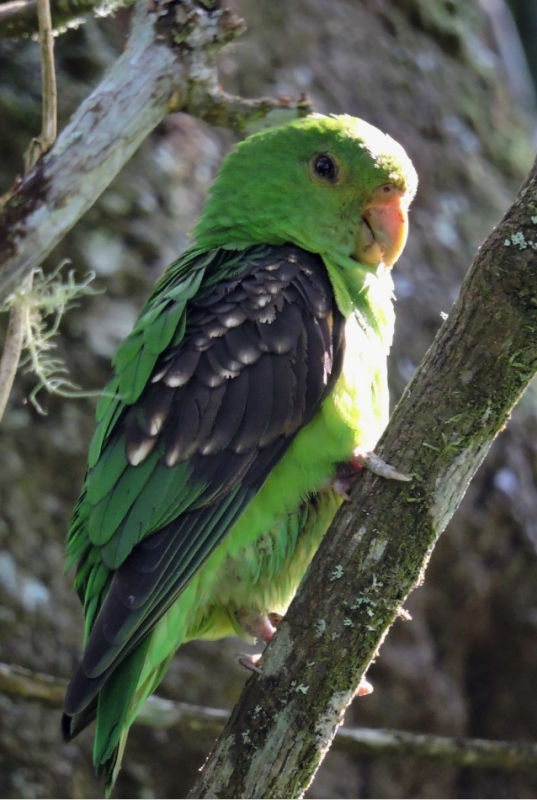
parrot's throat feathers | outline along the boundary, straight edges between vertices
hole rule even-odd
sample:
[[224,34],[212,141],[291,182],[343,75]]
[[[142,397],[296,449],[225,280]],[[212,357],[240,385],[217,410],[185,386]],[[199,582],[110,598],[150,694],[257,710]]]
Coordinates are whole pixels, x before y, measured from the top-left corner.
[[348,319],[353,313],[363,330],[371,329],[383,340],[390,335],[386,328],[386,318],[391,316],[393,289],[393,283],[390,270],[381,267],[374,272],[363,268],[351,259],[344,260],[331,258],[323,256],[338,307],[344,316]]

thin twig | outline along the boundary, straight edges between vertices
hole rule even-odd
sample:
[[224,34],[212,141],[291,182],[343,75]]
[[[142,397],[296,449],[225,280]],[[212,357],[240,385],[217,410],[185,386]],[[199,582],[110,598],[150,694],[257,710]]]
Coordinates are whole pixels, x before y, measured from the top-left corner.
[[[26,174],[32,169],[39,157],[49,149],[55,141],[57,133],[57,95],[54,56],[54,44],[49,0],[37,0],[37,7],[41,54],[42,88],[42,127],[40,136],[32,141],[25,156]],[[24,293],[30,291],[32,287],[33,277],[31,272],[23,282],[17,303],[11,308],[4,349],[0,363],[0,421],[2,420],[16,374],[25,340],[26,322],[28,310],[24,301]]]
[[[17,370],[24,341],[24,329],[23,322],[25,314],[22,305],[18,305],[11,309],[3,352],[0,361],[0,422],[3,417]],[[25,278],[25,287],[28,282],[31,282],[31,277]]]
[[54,41],[52,33],[52,20],[49,0],[37,0],[38,21],[41,52],[42,78],[42,128],[40,139],[43,154],[51,147],[57,136],[57,94],[54,57]]
[[[501,770],[537,772],[537,745],[532,743],[484,740],[419,734],[385,729],[351,728],[344,727],[337,730],[335,746],[354,756],[409,758],[421,758],[460,767],[492,768]],[[145,703],[136,720],[137,724],[161,728],[178,728],[189,732],[202,730],[217,735],[229,717],[230,711],[168,700],[152,695]],[[35,672],[15,666],[0,663],[0,692],[13,698],[39,702],[52,708],[62,709],[67,682],[43,673]]]

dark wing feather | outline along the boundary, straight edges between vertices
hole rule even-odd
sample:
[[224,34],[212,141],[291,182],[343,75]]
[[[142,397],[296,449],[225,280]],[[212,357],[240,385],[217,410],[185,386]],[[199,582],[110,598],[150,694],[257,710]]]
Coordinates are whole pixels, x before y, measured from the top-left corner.
[[[99,459],[88,475],[86,494],[98,500],[89,513],[93,542],[87,552],[99,545],[104,562],[113,571],[106,596],[92,627],[83,660],[67,692],[66,713],[76,715],[89,703],[113,671],[144,638],[234,524],[291,443],[298,430],[313,418],[341,371],[343,348],[343,323],[321,258],[288,245],[228,255],[233,260],[225,278],[217,281],[209,269],[196,295],[185,304],[186,325],[182,339],[162,324],[153,349],[165,337],[170,343],[156,360],[150,381],[123,416],[115,414],[115,426],[109,430]],[[87,553],[80,564],[82,588],[91,584],[92,576]],[[105,486],[93,487],[92,476],[97,473]],[[219,270],[225,265],[226,253],[217,255]],[[118,510],[109,518],[116,499],[125,512]]]

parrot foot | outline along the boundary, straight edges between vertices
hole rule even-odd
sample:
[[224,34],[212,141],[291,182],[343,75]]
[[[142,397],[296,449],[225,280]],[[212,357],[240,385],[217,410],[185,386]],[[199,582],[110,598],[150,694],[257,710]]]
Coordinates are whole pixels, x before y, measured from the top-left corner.
[[236,653],[234,658],[241,666],[248,670],[257,674],[264,674],[262,669],[257,666],[259,661],[261,657],[261,654],[256,654]]
[[386,479],[408,482],[412,480],[411,476],[401,473],[391,465],[387,463],[379,456],[370,450],[369,452],[355,452],[353,458],[350,463],[359,469],[365,467],[375,474]]
[[345,500],[350,500],[350,493],[362,469],[366,468],[375,474],[388,479],[407,482],[411,480],[411,477],[400,472],[391,465],[385,462],[377,455],[373,452],[355,452],[353,457],[350,461],[337,464],[335,475],[331,483],[332,489]]
[[374,689],[372,684],[363,677],[355,693],[355,697],[364,696],[368,695],[372,693]]
[[[283,616],[274,612],[267,614],[262,614],[258,612],[240,610],[235,613],[241,627],[245,633],[268,644],[272,639],[277,627],[283,618]],[[237,653],[234,657],[239,664],[250,671],[260,674],[264,674],[262,669],[257,666],[262,654],[252,654]]]
[[240,610],[236,612],[237,621],[244,632],[248,635],[261,640],[266,644],[270,642],[276,630],[276,626],[281,620],[280,615],[272,614],[268,615],[252,611]]

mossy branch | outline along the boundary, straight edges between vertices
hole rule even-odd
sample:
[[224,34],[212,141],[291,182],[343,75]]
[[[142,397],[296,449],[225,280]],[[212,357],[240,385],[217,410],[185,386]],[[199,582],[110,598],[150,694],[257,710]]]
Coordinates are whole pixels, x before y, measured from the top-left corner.
[[312,107],[306,95],[302,93],[296,101],[286,96],[276,99],[267,97],[251,99],[244,98],[223,92],[219,87],[214,87],[214,91],[206,91],[194,95],[197,108],[196,115],[211,125],[229,128],[238,132],[251,134],[262,128],[284,123],[290,121],[294,117],[306,116],[312,111]]
[[419,583],[436,542],[460,502],[471,479],[537,368],[537,168],[535,164],[514,203],[478,252],[454,306],[397,407],[376,452],[414,480],[406,484],[384,480],[364,471],[349,501],[342,506],[322,544],[291,607],[260,662],[265,674],[250,679],[191,796],[196,797],[302,797],[331,743],[348,704],[410,591]]
[[[353,756],[408,758],[419,758],[461,767],[490,768],[501,770],[537,772],[537,745],[533,743],[499,741],[438,736],[383,729],[357,728],[341,728],[337,731],[335,746]],[[135,721],[138,724],[161,728],[177,727],[186,733],[195,733],[201,730],[216,734],[221,730],[229,716],[227,710],[171,701],[152,695],[144,705]],[[0,692],[12,698],[38,702],[55,709],[62,709],[67,682],[49,675],[24,669],[20,667],[0,663]]]
[[[52,148],[16,187],[0,212],[0,303],[13,293],[36,263],[40,263],[101,194],[147,136],[172,108],[216,123],[243,129],[251,119],[257,121],[276,108],[280,122],[308,114],[310,107],[303,97],[297,102],[256,100],[240,105],[240,114],[235,111],[238,98],[229,98],[219,90],[215,58],[222,48],[244,30],[244,23],[228,11],[215,8],[216,3],[194,0],[138,0],[131,34],[125,50],[101,83],[79,108]],[[231,102],[233,107],[229,114],[224,111]]]

